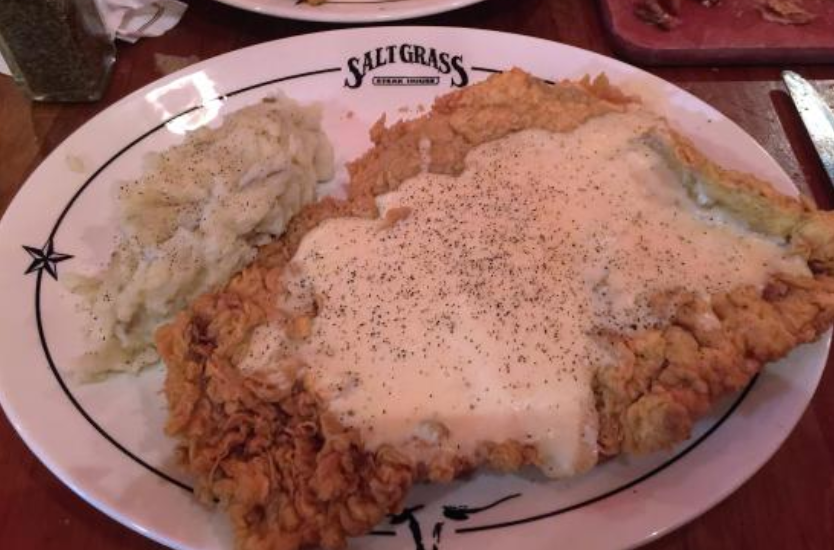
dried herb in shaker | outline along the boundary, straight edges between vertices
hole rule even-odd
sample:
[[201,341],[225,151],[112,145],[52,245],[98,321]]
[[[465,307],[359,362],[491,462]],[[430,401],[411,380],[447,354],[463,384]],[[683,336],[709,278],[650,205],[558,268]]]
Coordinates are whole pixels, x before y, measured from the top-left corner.
[[112,65],[115,60],[115,48],[105,29],[98,11],[93,0],[0,0],[0,51],[9,65],[15,79],[32,99],[46,101],[93,101],[100,98],[107,84]]

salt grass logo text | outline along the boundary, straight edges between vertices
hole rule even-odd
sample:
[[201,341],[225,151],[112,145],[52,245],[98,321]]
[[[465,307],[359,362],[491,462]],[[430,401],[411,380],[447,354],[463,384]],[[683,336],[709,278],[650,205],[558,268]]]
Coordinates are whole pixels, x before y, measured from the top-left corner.
[[[468,75],[463,65],[463,56],[455,55],[432,48],[413,44],[401,44],[380,47],[367,51],[361,56],[348,58],[347,69],[350,74],[343,82],[346,87],[355,89],[361,86],[367,74],[387,65],[397,64],[420,65],[432,68],[442,75],[450,75],[450,87],[462,87],[467,85],[469,81]],[[415,76],[387,75],[372,78],[372,84],[379,86],[416,86],[439,85],[441,81],[441,76]]]

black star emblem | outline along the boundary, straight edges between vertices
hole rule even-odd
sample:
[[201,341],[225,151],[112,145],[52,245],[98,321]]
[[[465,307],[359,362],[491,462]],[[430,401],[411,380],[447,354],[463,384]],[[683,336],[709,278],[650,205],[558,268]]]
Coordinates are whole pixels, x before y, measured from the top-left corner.
[[57,280],[57,264],[74,257],[71,255],[58,253],[54,250],[54,246],[51,238],[41,249],[24,245],[23,248],[33,260],[24,273],[27,274],[44,270],[55,280]]

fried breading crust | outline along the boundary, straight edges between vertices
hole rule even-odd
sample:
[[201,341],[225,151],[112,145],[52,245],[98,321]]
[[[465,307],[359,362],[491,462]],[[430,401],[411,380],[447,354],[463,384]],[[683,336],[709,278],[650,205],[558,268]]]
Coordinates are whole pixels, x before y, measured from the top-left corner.
[[420,173],[423,160],[420,150],[420,140],[430,139],[430,159],[428,170],[433,173],[457,175],[463,170],[465,157],[476,146],[505,136],[516,131],[533,128],[564,132],[574,129],[593,117],[622,110],[633,100],[610,85],[604,75],[594,80],[586,78],[578,82],[567,81],[549,85],[518,70],[491,77],[486,83],[477,84],[440,97],[435,102],[430,113],[417,119],[397,122],[390,127],[385,127],[385,117],[381,118],[371,129],[371,137],[374,147],[348,166],[350,177],[350,199],[365,200],[397,188],[400,182]]
[[781,277],[771,281],[761,294],[751,287],[712,296],[710,301],[688,294],[674,296],[674,313],[668,326],[643,332],[631,338],[623,338],[614,342],[617,353],[617,367],[598,369],[595,385],[600,422],[599,442],[601,454],[611,456],[621,453],[643,454],[670,447],[688,438],[695,421],[707,413],[715,402],[725,395],[744,388],[764,364],[781,358],[798,345],[812,341],[829,328],[834,320],[834,279],[826,276],[811,278]]
[[720,207],[747,223],[753,230],[789,241],[794,249],[804,256],[815,271],[825,273],[834,273],[834,218],[830,212],[819,211],[804,198],[794,199],[778,193],[770,184],[752,175],[726,169],[713,163],[694,147],[688,139],[673,130],[657,131],[646,137],[647,143],[660,153],[672,169],[678,172],[680,180],[697,200]]
[[[246,550],[344,547],[346,537],[365,534],[388,514],[398,512],[411,485],[418,481],[449,481],[481,465],[508,472],[539,461],[535,448],[510,441],[482,446],[471,460],[451,455],[418,467],[390,446],[372,453],[365,450],[357,432],[339,424],[301,377],[269,379],[257,374],[244,375],[235,365],[254,328],[268,321],[291,323],[272,305],[282,289],[281,273],[305,234],[325,219],[341,216],[378,217],[374,196],[390,191],[421,170],[420,140],[431,140],[430,171],[458,175],[468,152],[480,144],[529,127],[565,132],[596,116],[625,109],[631,100],[602,78],[548,85],[517,70],[439,98],[428,115],[386,128],[382,119],[370,132],[375,146],[349,167],[351,178],[348,201],[327,199],[306,208],[292,220],[284,236],[263,248],[255,262],[221,289],[205,295],[157,333],[157,344],[168,370],[164,389],[170,410],[166,431],[179,440],[182,463],[198,479],[198,493],[207,503],[217,498],[229,510],[239,547]],[[691,295],[658,296],[656,306],[672,312],[670,324],[629,337],[611,337],[619,361],[598,371],[594,386],[600,417],[599,445],[603,454],[644,453],[670,446],[688,437],[693,423],[723,394],[743,387],[765,362],[779,358],[799,344],[817,338],[834,320],[834,282],[826,275],[834,264],[834,230],[831,217],[795,200],[783,198],[762,181],[714,166],[681,137],[673,133],[647,136],[695,192],[702,192],[758,229],[790,240],[818,272],[814,278],[776,278],[761,295],[748,288],[703,300]],[[780,221],[763,219],[777,212]]]

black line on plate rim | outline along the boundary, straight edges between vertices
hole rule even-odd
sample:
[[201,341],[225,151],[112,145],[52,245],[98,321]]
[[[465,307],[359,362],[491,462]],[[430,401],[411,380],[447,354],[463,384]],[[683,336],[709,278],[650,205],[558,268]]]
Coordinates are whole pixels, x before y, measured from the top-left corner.
[[[443,514],[445,518],[454,521],[464,521],[470,515],[478,514],[496,507],[508,501],[521,497],[523,493],[513,493],[485,505],[475,506],[447,505],[443,505]],[[455,512],[466,517],[454,517]]]
[[629,489],[658,474],[684,457],[701,444],[721,426],[743,402],[757,381],[759,376],[757,373],[731,406],[718,421],[681,452],[643,475],[617,488],[608,491],[602,494],[572,505],[549,512],[539,514],[525,518],[497,523],[471,527],[456,528],[455,533],[473,533],[521,525],[553,517],[591,505],[613,496]]
[[161,471],[141,459],[117,441],[94,420],[79,403],[70,391],[55,365],[47,345],[40,310],[41,283],[44,271],[40,270],[36,275],[35,302],[37,326],[41,344],[49,366],[61,388],[70,401],[87,422],[103,437],[125,455],[151,472],[163,479],[189,492],[193,492],[193,488]]
[[179,117],[183,116],[203,107],[203,103],[192,107],[180,113],[169,118],[145,132],[130,142],[111,157],[103,164],[84,182],[70,199],[59,216],[48,237],[48,241],[53,241],[58,229],[62,223],[66,215],[81,195],[98,176],[117,159],[128,150],[149,136]]
[[[331,68],[315,71],[311,71],[273,79],[232,91],[203,102],[170,117],[142,134],[120,149],[95,171],[79,188],[69,200],[56,221],[46,242],[53,242],[56,234],[66,216],[81,195],[102,172],[126,152],[137,144],[175,120],[204,107],[208,103],[237,95],[258,88],[284,81],[327,73],[338,72],[341,68]],[[180,488],[189,492],[194,492],[192,487],[172,477],[146,462],[129,450],[99,425],[81,405],[69,388],[55,364],[46,339],[41,312],[41,296],[42,272],[38,272],[36,280],[35,301],[36,322],[41,345],[48,364],[61,389],[72,404],[85,420],[104,438],[129,458],[150,472]]]
[[[603,500],[635,486],[659,473],[693,450],[702,443],[722,425],[743,401],[758,379],[757,374],[723,417],[682,452],[644,475],[622,486],[587,500],[561,509],[516,520],[473,527],[455,529],[456,533],[471,533],[510,527],[533,522],[576,510]],[[212,98],[170,117],[142,134],[118,151],[91,175],[70,199],[59,216],[49,236],[49,241],[53,241],[59,228],[69,211],[81,195],[98,176],[117,159],[134,146],[178,118],[202,108],[208,103],[228,98],[269,85],[295,79],[342,71],[337,67],[301,73],[273,79],[232,91]],[[105,439],[129,458],[157,476],[188,492],[194,492],[193,488],[150,465],[119,443],[94,420],[79,403],[68,387],[53,360],[47,344],[41,316],[40,304],[42,272],[37,272],[35,299],[36,319],[40,342],[49,366],[61,389],[82,417]],[[505,71],[479,66],[472,66],[471,71],[495,74]],[[374,530],[369,535],[391,537],[396,536],[396,532],[387,530]]]
[[305,72],[285,77],[281,77],[242,88],[217,97],[208,102],[229,97],[232,97],[251,90],[277,83],[290,80],[295,79],[341,71],[341,67],[334,67],[336,68],[331,68]]
[[172,116],[140,135],[117,152],[94,172],[79,188],[69,201],[59,216],[49,236],[48,241],[53,240],[66,215],[80,196],[87,188],[103,171],[128,150],[152,134],[179,118],[204,107],[209,103],[235,96],[248,91],[280,82],[301,78],[340,71],[341,67],[331,68],[306,72],[273,79],[238,89],[228,93],[219,95]]
[[[477,66],[473,66],[469,69],[476,72],[480,72],[492,74],[500,74],[506,71],[502,70],[485,67]],[[547,79],[540,79],[544,82],[551,85],[555,84],[555,81]]]

